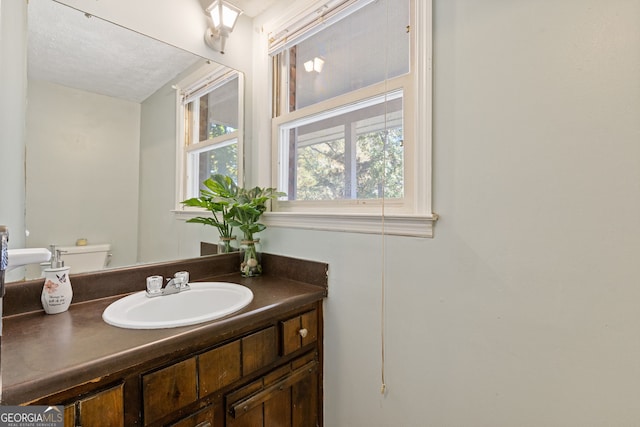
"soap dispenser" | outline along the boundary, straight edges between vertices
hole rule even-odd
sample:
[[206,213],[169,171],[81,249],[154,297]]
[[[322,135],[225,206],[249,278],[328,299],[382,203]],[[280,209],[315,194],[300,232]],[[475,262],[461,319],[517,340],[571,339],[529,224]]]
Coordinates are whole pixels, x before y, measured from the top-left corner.
[[69,277],[70,267],[65,267],[63,261],[60,256],[61,251],[56,249],[55,245],[51,245],[51,251],[52,255],[50,267],[44,270],[45,281],[41,297],[41,301],[44,309],[47,314],[56,314],[66,311],[70,306],[73,294]]

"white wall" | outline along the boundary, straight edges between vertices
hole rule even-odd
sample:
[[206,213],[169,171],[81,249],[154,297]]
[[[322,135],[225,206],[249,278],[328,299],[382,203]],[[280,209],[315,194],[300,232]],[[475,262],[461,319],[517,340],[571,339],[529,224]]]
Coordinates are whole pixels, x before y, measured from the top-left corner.
[[217,242],[217,233],[213,227],[204,227],[193,224],[187,224],[182,220],[176,220],[175,210],[176,198],[175,190],[176,172],[176,91],[171,87],[203,64],[198,64],[161,88],[141,104],[140,172],[139,223],[139,262],[156,262],[164,260],[172,260],[200,256],[200,240]]
[[[0,205],[0,224],[9,227],[10,237],[9,243],[12,248],[24,247],[25,237],[25,222],[24,218],[25,200],[24,169],[24,143],[26,108],[24,101],[27,89],[26,64],[26,48],[27,44],[26,21],[27,16],[26,1],[0,0],[0,162],[0,182],[2,186]],[[20,268],[7,273],[7,281],[19,279],[24,275]]]
[[[139,177],[140,187],[139,212],[141,220],[139,226],[139,258],[140,262],[174,259],[180,258],[175,234],[176,226],[175,216],[171,211],[174,207],[175,192],[166,190],[174,188],[176,177],[176,92],[169,85],[165,85],[141,104],[140,173]],[[164,230],[160,234],[156,230]]]
[[[434,0],[434,210],[441,215],[434,239],[388,238],[383,259],[381,237],[278,229],[266,230],[264,250],[330,262],[330,286],[325,313],[325,426],[632,426],[640,419],[639,393],[640,373],[640,286],[640,78],[640,0],[563,0],[559,2]],[[381,324],[381,276],[386,281],[386,396],[380,395]]]
[[[264,236],[265,250],[330,262],[330,295],[325,304],[325,426],[570,426],[635,425],[640,417],[637,385],[640,381],[639,299],[640,207],[640,46],[640,0],[483,1],[435,0],[434,117],[434,208],[441,216],[434,239],[387,238],[383,257],[381,236],[271,229]],[[383,272],[386,283],[386,396],[380,395],[380,300]],[[268,144],[250,144],[252,175],[268,178]],[[259,87],[252,96],[255,135],[268,135],[268,118],[260,117],[267,91]],[[253,85],[267,85],[262,61],[256,61]],[[148,15],[137,20],[162,27]],[[127,2],[121,0],[123,18]]]
[[30,234],[27,241],[29,247],[47,247],[51,244],[74,245],[77,238],[87,238],[90,244],[110,243],[112,247],[111,267],[135,264],[137,258],[138,188],[140,137],[140,104],[31,79],[28,85],[27,129],[26,136],[27,164],[26,221]]

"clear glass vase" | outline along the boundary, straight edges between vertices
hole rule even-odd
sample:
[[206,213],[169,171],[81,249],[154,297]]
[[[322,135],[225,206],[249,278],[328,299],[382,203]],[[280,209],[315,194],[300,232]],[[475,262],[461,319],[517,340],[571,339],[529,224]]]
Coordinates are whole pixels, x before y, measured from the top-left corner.
[[240,246],[240,272],[243,277],[254,277],[262,275],[261,254],[260,239],[255,239],[253,240],[242,240]]
[[217,254],[236,252],[237,250],[236,235],[231,237],[220,237],[218,242],[217,249]]

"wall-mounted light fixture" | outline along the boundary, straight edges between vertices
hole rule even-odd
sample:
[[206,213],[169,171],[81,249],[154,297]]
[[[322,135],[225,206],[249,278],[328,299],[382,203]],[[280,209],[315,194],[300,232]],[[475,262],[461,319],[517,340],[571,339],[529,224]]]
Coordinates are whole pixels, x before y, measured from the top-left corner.
[[322,70],[324,65],[324,61],[321,57],[316,57],[312,60],[306,61],[304,64],[305,71],[310,72],[315,71],[319,74]]
[[224,54],[226,39],[233,30],[239,16],[243,11],[235,6],[224,0],[215,0],[210,6],[206,8],[206,12],[210,14],[214,26],[206,29],[205,36],[205,43],[211,48]]

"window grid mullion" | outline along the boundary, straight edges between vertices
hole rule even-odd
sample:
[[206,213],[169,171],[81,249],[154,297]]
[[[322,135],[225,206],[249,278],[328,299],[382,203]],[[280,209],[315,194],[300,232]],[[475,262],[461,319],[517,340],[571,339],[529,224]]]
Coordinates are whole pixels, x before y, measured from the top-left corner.
[[345,135],[344,133],[345,143],[345,176],[346,180],[345,185],[345,199],[357,199],[357,167],[356,163],[357,159],[357,149],[356,144],[357,140],[356,129],[356,122],[346,122],[344,125]]

